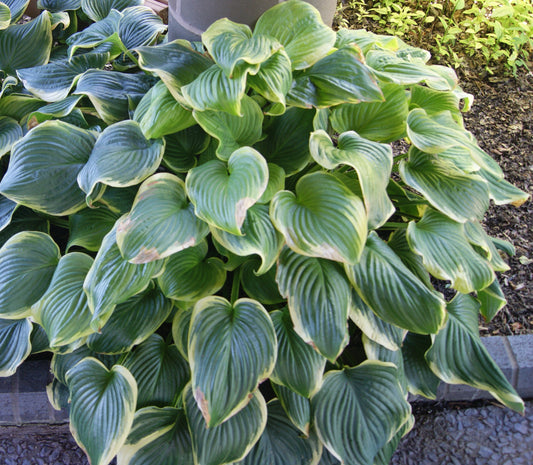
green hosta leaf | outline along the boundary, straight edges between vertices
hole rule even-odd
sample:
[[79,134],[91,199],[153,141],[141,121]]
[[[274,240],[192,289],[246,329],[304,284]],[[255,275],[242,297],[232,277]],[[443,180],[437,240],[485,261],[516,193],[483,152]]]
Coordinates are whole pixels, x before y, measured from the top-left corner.
[[11,23],[16,23],[20,20],[29,4],[29,0],[4,0],[2,3],[9,7],[10,11],[11,19]]
[[403,343],[402,350],[404,370],[410,392],[432,399],[436,399],[437,395],[437,390],[440,383],[439,379],[431,370],[425,358],[425,354],[431,346],[431,337],[424,335],[420,335],[412,333],[408,333]]
[[[157,138],[186,129],[196,123],[191,112],[187,110],[176,101],[162,81],[159,81],[143,98],[140,102],[135,111],[133,119],[138,122],[143,133],[147,139],[153,138]],[[168,115],[172,115],[171,119]]]
[[480,308],[480,312],[486,321],[491,321],[498,312],[506,305],[507,301],[497,279],[495,279],[492,284],[483,290],[477,292],[477,298],[481,305]]
[[[474,298],[464,294],[458,294],[448,305],[449,318],[446,325],[434,338],[432,346],[425,355],[432,370],[445,382],[457,384],[467,384],[477,388],[487,390],[497,399],[508,407],[519,412],[524,412],[524,404],[502,372],[490,356],[480,339],[478,328],[478,318],[479,304]],[[455,350],[450,350],[451,346]]]
[[220,259],[212,257],[206,258],[208,247],[206,241],[201,241],[196,246],[188,248],[169,257],[166,264],[164,272],[158,279],[158,284],[165,295],[169,298],[180,301],[188,301],[193,302],[207,296],[215,294],[224,284],[226,280],[226,271],[223,263]]
[[74,214],[69,217],[69,227],[70,231],[67,250],[74,246],[82,247],[93,252],[97,252],[105,235],[109,233],[120,216],[108,208],[103,206],[98,206],[98,208],[86,208]]
[[4,3],[0,2],[0,31],[5,29],[10,25],[11,21],[11,12],[9,6]]
[[221,465],[230,464],[242,459],[259,439],[265,428],[267,419],[267,408],[264,399],[258,390],[252,395],[248,404],[232,417],[218,426],[206,428],[205,422],[201,412],[196,403],[191,384],[187,384],[183,394],[185,410],[191,434],[194,457],[194,463],[198,465]]
[[48,64],[31,68],[21,69],[17,71],[18,76],[26,88],[34,95],[43,100],[50,102],[55,102],[66,98],[77,79],[89,69],[97,68],[102,69],[109,59],[109,53],[91,53],[72,57],[69,61],[68,59],[53,61]]
[[[47,104],[33,112],[29,115],[27,124],[30,128],[38,125],[45,121],[52,119],[63,118],[71,116],[80,110],[76,108],[77,105],[82,96],[78,96],[72,95],[56,102]],[[84,125],[79,126],[87,129],[88,125],[85,121]],[[79,120],[84,121],[83,114]]]
[[[12,151],[9,168],[0,184],[0,192],[7,197],[21,204],[42,212],[54,215],[65,215],[73,213],[83,208],[84,204],[84,195],[77,185],[76,178],[83,166],[88,160],[95,141],[95,134],[60,121],[49,121],[40,125],[28,133],[16,146]],[[69,140],[69,144],[65,145],[64,140]]]
[[121,11],[129,7],[135,6],[144,4],[142,0],[81,0],[81,7],[84,13],[92,20],[96,22],[104,19],[111,11],[113,9]]
[[508,271],[509,267],[505,261],[502,258],[492,239],[485,231],[479,221],[469,221],[464,224],[464,232],[468,240],[475,248],[481,256],[487,259],[495,271]]
[[26,94],[19,94],[15,93],[2,97],[0,100],[0,115],[9,117],[19,121],[23,120],[25,116],[43,106],[45,102]]
[[0,317],[12,319],[24,318],[30,314],[30,307],[41,298],[49,286],[60,257],[60,252],[58,247],[49,235],[39,232],[25,231],[17,234],[9,239],[0,250],[0,263],[2,263],[2,272],[0,276]]
[[347,165],[353,168],[357,173],[362,192],[368,218],[368,227],[377,228],[383,225],[394,212],[394,207],[387,194],[386,190],[392,169],[392,150],[390,146],[365,139],[352,131],[341,134],[338,140],[337,148],[335,148],[328,134],[322,129],[311,134],[310,145],[310,151],[315,161],[325,168],[331,170],[341,165]]
[[459,117],[460,113],[459,106],[459,98],[453,93],[445,91],[439,91],[420,85],[416,85],[411,88],[410,108],[423,108],[427,113],[429,115],[445,111],[449,111]]
[[99,115],[108,125],[129,118],[129,104],[130,100],[138,102],[154,84],[154,78],[145,74],[129,74],[111,71],[89,70],[79,79],[75,91],[76,94],[82,94],[88,96]]
[[214,296],[202,299],[195,305],[190,325],[188,351],[192,375],[192,388],[196,401],[209,428],[219,425],[240,411],[249,403],[250,397],[261,381],[268,377],[274,368],[277,344],[274,328],[269,315],[261,304],[250,299],[239,299],[233,305],[222,297]]
[[16,371],[18,366],[24,361],[31,351],[30,335],[32,330],[32,324],[28,318],[25,319],[13,320],[0,319],[0,377],[8,377],[13,375]]
[[341,462],[334,456],[332,454],[326,447],[323,447],[322,454],[319,464],[320,465],[341,465]]
[[190,378],[189,366],[179,353],[175,345],[167,345],[160,335],[154,334],[128,354],[122,364],[131,372],[137,382],[138,390],[137,409],[151,405],[158,406],[175,405],[181,392]]
[[191,439],[184,410],[170,407],[161,408],[153,407],[147,407],[136,412],[132,428],[124,445],[119,451],[117,457],[119,465],[194,465]]
[[21,128],[17,121],[9,117],[0,116],[0,158],[7,153],[11,151],[11,149],[15,142],[16,142],[23,137],[23,133]]
[[266,188],[262,196],[258,201],[259,204],[265,204],[269,203],[276,193],[281,190],[285,189],[285,177],[286,177],[284,169],[277,165],[272,163],[268,163],[269,175],[268,183]]
[[81,6],[81,0],[38,0],[38,8],[42,9],[46,9],[52,12],[71,11],[79,9]]
[[216,65],[214,65],[202,72],[195,80],[181,88],[183,95],[184,102],[196,111],[204,111],[209,110],[226,112],[233,115],[239,116],[243,116],[241,101],[245,95],[246,85],[246,75],[232,79],[227,77],[222,69]]
[[422,193],[427,200],[437,209],[455,221],[463,222],[482,218],[489,205],[489,190],[486,182],[478,176],[465,173],[457,168],[451,163],[440,159],[433,155],[422,152],[416,149],[410,149],[408,161],[402,161],[399,168],[401,176],[405,183]]
[[365,465],[373,462],[375,456],[387,443],[410,417],[410,407],[403,394],[397,380],[398,373],[393,364],[377,361],[367,361],[353,368],[348,368],[341,371],[331,371],[326,375],[321,390],[313,397],[314,419],[319,437],[327,448],[344,463]]
[[188,309],[178,309],[174,317],[172,324],[172,331],[173,341],[183,357],[188,361],[189,360],[188,353],[188,336],[192,314],[192,310]]
[[283,48],[275,53],[267,60],[261,64],[258,73],[253,75],[248,75],[247,83],[251,88],[271,102],[281,104],[284,110],[286,100],[286,96],[292,84],[292,79],[291,60]]
[[308,397],[312,396],[321,386],[326,360],[319,354],[297,334],[294,328],[289,312],[286,308],[285,310],[272,312],[271,316],[275,329],[278,342],[278,353],[274,370],[270,377],[273,382],[283,385],[295,392],[303,396]]
[[356,196],[340,181],[330,174],[319,172],[306,175],[299,180],[296,186],[296,194],[289,191],[280,191],[272,200],[270,213],[274,224],[278,230],[282,232],[290,248],[299,253],[307,256],[320,257],[351,264],[357,263],[362,253],[367,234],[367,219],[363,203],[360,198]]
[[367,304],[361,299],[357,293],[352,292],[352,304],[349,316],[353,323],[361,329],[365,336],[386,348],[392,351],[397,350],[402,346],[402,342],[406,331],[383,320],[377,316]]
[[46,391],[48,399],[52,407],[56,410],[60,410],[69,408],[69,400],[70,394],[68,388],[63,384],[54,378],[51,383],[46,386]]
[[3,79],[3,80],[0,87],[0,99],[2,98],[5,93],[13,87],[17,86],[18,84],[18,79],[13,76],[8,76]]
[[346,265],[345,270],[348,277],[362,299],[380,318],[387,322],[416,333],[428,334],[437,332],[444,323],[445,315],[445,304],[441,294],[426,287],[402,262],[392,249],[373,232],[369,236],[360,262],[355,265]]
[[202,41],[211,56],[230,79],[247,71],[254,75],[257,72],[259,65],[269,59],[275,52],[281,48],[281,44],[267,36],[259,34],[252,36],[252,31],[247,25],[236,23],[226,18],[222,18],[211,25],[202,35]]
[[76,441],[86,453],[92,465],[101,465],[108,464],[124,443],[127,437],[133,422],[137,397],[137,388],[135,380],[127,369],[117,364],[110,371],[99,361],[93,358],[85,358],[68,371],[67,378],[71,394],[70,422],[70,429]]
[[272,383],[272,387],[281,404],[287,415],[295,426],[307,437],[309,436],[311,423],[311,404],[309,399],[296,393],[285,386]]
[[130,50],[139,47],[153,44],[161,33],[165,32],[167,28],[163,23],[162,19],[148,6],[134,6],[123,10],[123,14],[118,23],[118,34],[125,50]]
[[401,440],[405,435],[411,431],[415,423],[415,418],[412,414],[408,419],[397,432],[393,438],[379,451],[375,458],[374,465],[389,465],[396,450]]
[[262,135],[263,113],[260,106],[250,97],[244,96],[241,102],[241,116],[223,112],[210,110],[204,111],[193,111],[194,118],[203,129],[209,134],[218,140],[219,144],[216,151],[217,157],[226,162],[233,152],[243,146],[251,146],[261,139]]
[[275,264],[284,242],[283,237],[274,227],[269,215],[269,206],[257,204],[248,209],[245,220],[241,227],[242,235],[235,235],[216,228],[211,228],[212,235],[220,244],[233,253],[240,256],[245,256],[256,254],[260,256],[262,260],[261,266],[256,273],[260,275],[266,272]]
[[256,270],[260,269],[261,264],[260,260],[254,258],[247,261],[241,266],[241,284],[247,296],[251,298],[259,301],[266,305],[279,303],[284,301],[283,297],[280,295],[277,284],[275,280],[276,271],[276,267],[271,267],[265,274],[257,275]]
[[408,112],[408,99],[404,88],[400,86],[386,83],[382,88],[385,101],[381,102],[363,102],[355,104],[342,104],[332,109],[330,120],[333,128],[340,133],[353,130],[363,137],[370,140],[387,143],[399,139],[405,134],[406,128],[405,122]]
[[132,121],[123,121],[107,127],[99,137],[86,164],[79,173],[77,178],[79,186],[87,195],[87,200],[90,204],[94,198],[93,194],[98,183],[116,187],[125,187],[138,184],[155,172],[161,161],[164,151],[164,141],[160,139],[152,140],[147,140],[143,134],[138,124]]
[[298,108],[289,108],[284,114],[268,122],[265,128],[267,138],[256,144],[256,148],[262,153],[269,163],[273,163],[281,167],[285,170],[287,177],[300,171],[307,165],[310,160],[309,143],[309,135],[313,130],[313,119],[315,115],[314,111]]
[[92,328],[99,331],[108,320],[116,305],[126,301],[131,297],[146,289],[152,278],[161,273],[165,261],[160,260],[143,265],[135,265],[130,263],[121,256],[120,251],[116,243],[116,228],[106,235],[84,283],[84,289],[87,295],[90,309],[93,313]]
[[365,65],[359,48],[353,45],[348,45],[323,58],[301,75],[297,75],[288,94],[287,99],[290,104],[306,108],[314,107],[324,108],[344,103],[357,103],[361,101],[383,101],[383,95],[370,69]]
[[468,293],[485,288],[491,284],[495,278],[494,272],[488,262],[476,253],[466,238],[463,224],[454,221],[434,210],[428,209],[420,221],[410,223],[407,232],[408,241],[412,249],[422,256],[426,268],[431,274],[439,279],[452,281],[453,288],[463,293]]
[[336,359],[348,342],[347,322],[351,301],[351,290],[350,285],[344,274],[337,264],[327,260],[305,257],[285,248],[280,255],[276,280],[278,284],[281,295],[287,298],[290,315],[294,325],[295,332],[307,343],[311,345],[322,355],[332,361]]
[[31,353],[34,354],[41,353],[46,351],[50,351],[49,342],[48,337],[44,329],[38,324],[34,323],[33,326],[31,335],[30,339],[32,347]]
[[49,59],[52,43],[52,35],[50,17],[49,13],[44,12],[30,22],[23,24],[14,24],[0,31],[0,69],[9,74],[14,75],[17,69],[33,67],[45,64]]
[[135,295],[123,303],[118,305],[100,333],[91,334],[87,340],[87,346],[95,352],[112,354],[128,352],[132,347],[141,343],[154,333],[166,320],[172,311],[172,302],[166,298],[159,289],[152,287],[141,294]]
[[254,36],[263,35],[273,37],[283,45],[292,63],[292,69],[304,69],[312,65],[326,55],[333,48],[336,38],[335,32],[323,23],[319,11],[309,4],[292,0],[274,6],[260,17],[254,29]]
[[135,50],[139,55],[139,62],[140,66],[143,70],[151,72],[160,77],[174,97],[181,103],[183,103],[181,88],[195,80],[201,73],[211,67],[213,62],[204,56],[178,40],[170,43],[149,47],[140,47]]
[[14,202],[9,199],[5,197],[0,195],[0,231],[7,227],[10,223],[12,219],[13,215],[16,210],[18,206],[16,202]]
[[34,305],[33,312],[37,322],[43,326],[49,339],[51,348],[68,345],[93,332],[90,326],[92,314],[87,304],[87,299],[83,289],[83,282],[89,270],[93,263],[93,259],[89,256],[78,252],[74,252],[66,255],[61,258],[54,273],[53,278],[48,289],[41,299]]
[[178,173],[186,173],[191,169],[196,166],[197,160],[196,156],[205,151],[211,140],[210,136],[204,132],[200,126],[194,125],[182,131],[169,135],[165,136],[165,151],[162,163],[173,172]]
[[208,225],[195,216],[192,205],[188,202],[184,182],[176,176],[168,173],[158,173],[147,179],[140,187],[130,212],[119,220],[117,224],[117,243],[124,258],[135,264],[141,264],[167,257],[189,247],[194,246],[209,233]]
[[259,152],[249,147],[242,147],[234,152],[229,158],[227,167],[222,161],[215,160],[210,161],[189,171],[186,180],[187,193],[195,207],[195,212],[198,217],[211,225],[233,234],[242,235],[241,228],[245,220],[247,211],[262,195],[268,185],[268,167],[266,162]]
[[29,231],[40,232],[48,234],[50,229],[48,220],[37,214],[32,210],[25,207],[21,207],[17,206],[16,209],[11,217],[9,224],[0,229],[0,247],[4,245],[9,239],[17,234],[17,233]]
[[477,174],[487,181],[489,188],[489,193],[490,197],[494,202],[497,205],[511,204],[516,207],[519,207],[529,199],[530,195],[511,184],[502,178],[485,169],[481,169],[475,174]]
[[274,399],[267,404],[267,423],[264,431],[259,440],[250,451],[243,461],[237,463],[240,465],[263,465],[267,463],[271,465],[284,465],[288,463],[295,465],[317,465],[320,458],[322,450],[322,446],[315,433],[311,434],[308,438],[302,437],[300,432],[292,423],[285,413],[278,399]]

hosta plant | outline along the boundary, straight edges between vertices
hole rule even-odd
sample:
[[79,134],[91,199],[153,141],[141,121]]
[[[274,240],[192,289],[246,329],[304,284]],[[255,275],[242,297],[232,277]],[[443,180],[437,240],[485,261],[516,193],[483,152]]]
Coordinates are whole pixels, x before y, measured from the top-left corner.
[[202,43],[167,42],[161,20],[137,0],[40,1],[41,15],[25,24],[17,23],[28,1],[1,2],[0,65],[2,72],[0,107],[0,373],[9,377],[30,354],[51,351],[53,379],[47,391],[55,408],[69,407],[72,433],[94,465],[106,465],[117,455],[119,465],[169,464],[246,465],[385,464],[413,422],[407,398],[409,392],[434,398],[439,380],[487,389],[506,406],[522,412],[522,401],[485,350],[477,332],[478,314],[490,319],[506,303],[494,274],[507,268],[499,252],[513,247],[488,236],[480,223],[490,202],[521,204],[528,196],[505,181],[499,167],[463,126],[461,113],[472,101],[459,87],[453,70],[428,64],[429,54],[392,37],[325,27],[313,6],[296,0],[281,3],[264,14],[253,29],[222,18],[202,35]]

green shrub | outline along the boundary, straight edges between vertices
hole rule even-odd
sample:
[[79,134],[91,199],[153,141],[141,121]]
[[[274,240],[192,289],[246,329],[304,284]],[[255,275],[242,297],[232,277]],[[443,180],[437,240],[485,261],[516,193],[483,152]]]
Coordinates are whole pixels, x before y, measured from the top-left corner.
[[[468,107],[472,97],[460,90],[453,70],[426,64],[429,54],[392,37],[350,30],[332,31],[309,4],[293,0],[277,5],[262,16],[254,30],[222,18],[203,34],[203,45],[184,41],[164,42],[164,25],[148,8],[127,2],[62,1],[40,3],[51,9],[25,25],[7,24],[0,32],[0,67],[3,71],[0,105],[0,374],[10,376],[30,353],[51,351],[54,379],[47,392],[56,409],[70,403],[71,431],[94,465],[107,464],[117,453],[119,464],[278,464],[387,463],[400,439],[413,425],[407,392],[434,398],[439,380],[484,388],[507,406],[522,412],[523,403],[486,351],[476,330],[479,312],[489,320],[505,303],[494,273],[508,268],[480,222],[490,202],[522,204],[528,196],[505,181],[501,170],[463,126],[460,107]],[[76,33],[76,24],[88,18],[94,23]],[[436,287],[456,294],[449,302]]]
[[413,45],[428,47],[437,59],[459,68],[467,60],[475,68],[481,65],[487,72],[492,73],[503,66],[515,75],[520,67],[529,68],[533,49],[533,4],[528,0],[462,0],[438,2],[426,0],[378,0],[370,2],[362,0],[350,0],[339,4],[339,22],[347,27],[347,17],[356,28],[364,25],[377,33],[391,34],[405,39]]

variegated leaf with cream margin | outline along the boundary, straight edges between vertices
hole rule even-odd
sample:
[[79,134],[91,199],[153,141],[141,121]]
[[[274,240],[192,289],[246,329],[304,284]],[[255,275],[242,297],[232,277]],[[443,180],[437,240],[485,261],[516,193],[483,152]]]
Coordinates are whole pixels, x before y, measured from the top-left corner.
[[189,332],[188,353],[192,376],[192,393],[208,427],[211,428],[220,425],[243,409],[250,400],[250,396],[261,381],[268,377],[274,368],[276,357],[277,342],[276,335],[271,318],[260,303],[249,299],[239,299],[233,304],[218,296],[204,298],[196,303],[192,314]]
[[268,184],[268,165],[260,153],[250,147],[242,147],[234,152],[229,158],[227,165],[223,161],[212,160],[190,170],[186,179],[186,189],[188,195],[195,207],[195,212],[197,216],[212,226],[219,228],[232,234],[242,235],[241,228],[246,217],[246,211],[260,199]]
[[81,0],[81,9],[91,20],[96,21],[105,19],[111,11],[113,9],[120,11],[126,8],[138,5],[142,5],[143,1],[141,0]]
[[158,173],[148,178],[140,186],[130,212],[118,220],[116,238],[118,246],[124,258],[134,264],[146,263],[165,258],[182,250],[196,245],[209,233],[208,225],[194,215],[194,206],[188,202],[184,182],[176,176],[168,173]]
[[16,371],[20,364],[30,355],[32,347],[30,340],[32,329],[32,324],[29,318],[10,320],[0,318],[0,377],[5,377],[12,376]]
[[133,422],[137,397],[137,386],[135,380],[129,371],[122,366],[116,365],[108,371],[104,364],[95,358],[87,357],[71,368],[67,373],[67,380],[71,396],[70,419],[70,429],[79,446],[86,452],[92,465],[107,465],[120,449],[126,440]]
[[330,174],[318,172],[306,175],[299,180],[294,193],[286,190],[278,192],[271,201],[270,214],[275,226],[284,236],[288,246],[294,251],[306,256],[323,258],[353,265],[359,261],[367,235],[367,217],[362,200],[351,192],[343,183]]
[[310,435],[312,419],[311,404],[308,398],[301,395],[282,385],[271,383],[272,387],[286,414],[294,425],[307,437]]
[[10,152],[14,143],[23,137],[23,132],[21,127],[15,119],[3,116],[0,116],[0,158],[4,155]]

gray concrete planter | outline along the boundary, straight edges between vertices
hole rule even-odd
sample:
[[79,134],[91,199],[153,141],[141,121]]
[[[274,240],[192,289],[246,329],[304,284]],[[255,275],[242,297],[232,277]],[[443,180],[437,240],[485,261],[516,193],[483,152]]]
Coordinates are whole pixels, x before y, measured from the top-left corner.
[[[200,40],[201,33],[211,24],[218,19],[226,17],[234,21],[252,26],[263,12],[284,0],[169,0],[169,40],[174,40],[179,38],[191,40]],[[336,0],[306,0],[319,10],[325,23],[331,25],[336,7]]]

